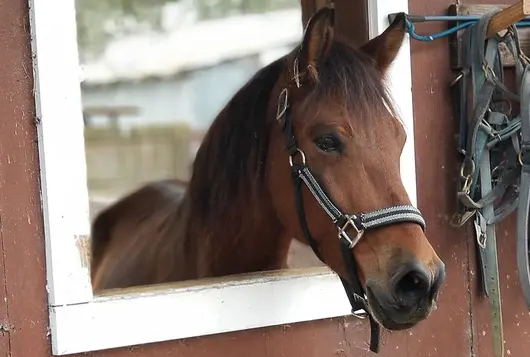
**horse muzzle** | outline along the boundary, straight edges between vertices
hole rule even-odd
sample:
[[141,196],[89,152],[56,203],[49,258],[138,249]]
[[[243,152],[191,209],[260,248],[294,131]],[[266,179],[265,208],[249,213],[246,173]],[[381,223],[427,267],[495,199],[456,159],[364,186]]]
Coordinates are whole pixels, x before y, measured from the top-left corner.
[[441,286],[445,280],[445,267],[442,263],[436,264],[435,269],[432,271],[422,264],[415,261],[411,261],[398,267],[387,284],[387,288],[383,288],[380,284],[368,282],[366,288],[367,302],[374,317],[381,325],[390,330],[400,330],[409,328],[428,317],[435,307],[438,294]]

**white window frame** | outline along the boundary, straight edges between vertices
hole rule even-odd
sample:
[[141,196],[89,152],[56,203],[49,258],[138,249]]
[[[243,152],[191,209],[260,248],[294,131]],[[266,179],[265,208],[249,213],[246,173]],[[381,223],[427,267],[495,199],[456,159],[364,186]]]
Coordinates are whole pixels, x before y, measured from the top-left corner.
[[[93,297],[91,287],[86,249],[90,227],[82,112],[74,0],[29,1],[36,109],[41,175],[41,184],[45,234],[47,283],[52,355],[63,355],[170,340],[349,315],[350,307],[338,277],[328,269],[321,268],[273,272],[227,279],[214,279],[208,284],[203,280],[194,285],[175,285],[137,289],[120,295]],[[403,180],[412,202],[416,205],[415,159],[414,153],[410,50],[407,39],[390,73],[391,88],[400,109],[408,135],[407,144],[401,160]],[[388,25],[386,18],[388,13],[408,10],[408,0],[370,1],[370,24],[372,36],[381,33]]]

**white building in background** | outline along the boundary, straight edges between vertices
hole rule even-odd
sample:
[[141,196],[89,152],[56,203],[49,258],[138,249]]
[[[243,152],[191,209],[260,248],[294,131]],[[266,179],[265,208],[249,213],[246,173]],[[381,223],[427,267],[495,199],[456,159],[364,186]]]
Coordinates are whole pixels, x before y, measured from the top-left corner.
[[260,68],[288,52],[301,40],[302,32],[300,9],[291,9],[261,14],[244,15],[209,21],[187,21],[187,26],[172,26],[163,33],[153,33],[128,36],[110,42],[100,58],[95,61],[82,64],[82,98],[84,108],[93,126],[108,121],[101,112],[114,108],[120,117],[118,126],[125,128],[131,125],[153,124],[167,122],[187,122],[196,130],[205,130],[231,96]]

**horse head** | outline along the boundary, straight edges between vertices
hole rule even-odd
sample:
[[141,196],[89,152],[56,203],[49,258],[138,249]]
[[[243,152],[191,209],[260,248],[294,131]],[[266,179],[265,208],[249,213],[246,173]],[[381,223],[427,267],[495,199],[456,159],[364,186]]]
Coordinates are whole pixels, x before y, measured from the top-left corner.
[[405,35],[404,18],[399,16],[383,33],[356,50],[334,33],[334,9],[324,7],[309,20],[301,44],[283,59],[284,69],[272,92],[268,113],[269,120],[275,122],[271,129],[266,175],[269,193],[278,217],[287,233],[301,241],[308,241],[317,255],[342,278],[354,284],[357,277],[365,293],[368,307],[373,317],[388,329],[401,329],[411,327],[429,315],[445,275],[445,267],[426,237],[425,224],[420,212],[412,206],[400,176],[400,158],[406,139],[406,133],[385,85],[385,76],[399,51]]

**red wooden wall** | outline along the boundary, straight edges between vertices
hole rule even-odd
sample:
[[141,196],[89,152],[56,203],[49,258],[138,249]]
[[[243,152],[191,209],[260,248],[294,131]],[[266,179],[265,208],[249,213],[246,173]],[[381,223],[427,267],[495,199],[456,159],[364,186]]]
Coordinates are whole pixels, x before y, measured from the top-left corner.
[[[50,357],[47,309],[43,227],[40,209],[38,159],[34,119],[33,83],[27,1],[1,0],[0,6],[0,127],[0,272],[0,321],[6,331],[0,334],[0,356],[23,357]],[[447,83],[451,80],[447,40],[440,40],[430,43],[412,42],[413,85],[419,205],[428,220],[430,238],[447,266],[448,278],[439,302],[439,309],[426,321],[410,331],[383,334],[384,345],[380,357],[446,357],[491,356],[491,338],[488,325],[489,315],[487,302],[477,294],[472,230],[468,229],[453,229],[448,224],[455,202],[455,178],[458,169],[454,135],[455,129]],[[119,349],[87,354],[100,357],[151,356],[207,357],[216,356],[244,357],[287,356],[326,357],[371,355],[367,352],[368,324],[349,317],[287,326],[283,326]],[[500,270],[507,275],[502,280],[506,346],[512,356],[526,356],[530,347],[530,314],[526,311],[518,284],[515,266],[514,220],[510,219],[500,228]],[[366,0],[335,0],[340,30],[358,44],[367,38]],[[410,13],[443,14],[451,2],[447,0],[410,0]],[[427,33],[442,30],[446,23],[418,25],[418,31]],[[302,0],[306,10],[322,0]]]

